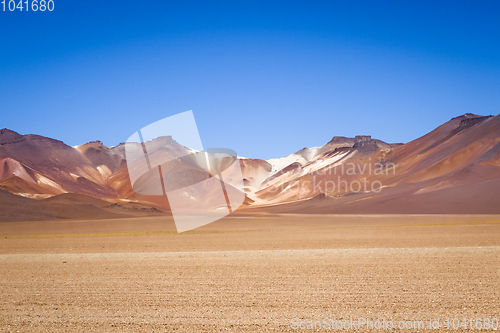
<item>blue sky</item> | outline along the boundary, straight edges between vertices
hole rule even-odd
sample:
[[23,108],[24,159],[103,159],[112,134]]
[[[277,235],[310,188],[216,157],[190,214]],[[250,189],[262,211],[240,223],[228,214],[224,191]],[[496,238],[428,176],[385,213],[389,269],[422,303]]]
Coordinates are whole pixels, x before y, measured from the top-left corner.
[[482,114],[499,114],[500,107],[500,1],[439,1],[323,1],[246,2],[132,1],[55,1],[55,10],[51,12],[0,12],[0,128],[6,127],[24,134],[34,133],[58,139],[72,145],[99,139],[109,146],[125,141],[135,131],[157,120],[184,111],[193,110],[204,146],[230,148],[245,156],[265,159],[287,155],[304,147],[321,145],[337,135],[348,136],[367,134],[387,142],[407,142],[425,134],[451,118],[467,112]]

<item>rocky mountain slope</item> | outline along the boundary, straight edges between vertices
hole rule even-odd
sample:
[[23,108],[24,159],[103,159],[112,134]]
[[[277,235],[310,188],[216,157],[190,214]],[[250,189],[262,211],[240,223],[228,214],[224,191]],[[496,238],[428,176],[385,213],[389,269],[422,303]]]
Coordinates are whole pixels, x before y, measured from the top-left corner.
[[[466,114],[453,119],[420,138],[405,144],[389,144],[368,136],[336,137],[320,147],[305,148],[291,155],[266,161],[257,159],[239,158],[243,177],[243,187],[246,197],[244,208],[249,212],[365,213],[500,213],[500,116],[484,116]],[[19,200],[19,207],[40,207],[40,216],[59,216],[43,213],[43,205],[67,205],[86,204],[106,213],[102,215],[168,212],[169,206],[165,196],[157,195],[143,195],[135,193],[129,181],[124,144],[108,148],[98,141],[72,147],[60,141],[32,134],[22,135],[4,128],[0,132],[0,190],[1,220],[15,220],[16,210],[13,201]],[[162,153],[190,150],[178,144],[168,136],[153,139],[151,145],[163,147]]]

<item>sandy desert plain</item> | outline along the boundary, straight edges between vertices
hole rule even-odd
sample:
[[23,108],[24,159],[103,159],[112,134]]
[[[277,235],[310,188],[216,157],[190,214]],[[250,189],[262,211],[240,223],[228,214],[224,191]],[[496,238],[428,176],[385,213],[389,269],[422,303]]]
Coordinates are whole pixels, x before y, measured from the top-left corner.
[[[332,330],[294,330],[291,323],[293,317],[300,321],[331,319],[340,320],[364,318],[394,322],[424,320],[426,329],[393,329],[397,331],[446,332],[447,328],[433,329],[427,328],[429,319],[453,319],[500,318],[499,290],[500,284],[500,215],[300,215],[258,214],[246,215],[242,212],[189,232],[177,234],[172,220],[164,216],[98,220],[70,220],[0,223],[0,332],[7,332],[263,332],[326,331]],[[462,327],[454,331],[471,331]]]

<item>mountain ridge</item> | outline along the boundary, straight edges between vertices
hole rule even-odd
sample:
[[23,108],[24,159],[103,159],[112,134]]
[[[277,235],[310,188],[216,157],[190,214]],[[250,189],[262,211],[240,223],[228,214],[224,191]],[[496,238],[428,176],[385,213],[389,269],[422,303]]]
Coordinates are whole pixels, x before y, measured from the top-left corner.
[[[247,158],[239,158],[243,176],[243,186],[246,197],[243,213],[270,210],[274,212],[300,211],[307,212],[357,212],[390,211],[390,206],[381,203],[389,200],[415,202],[415,204],[406,204],[408,212],[451,212],[455,206],[457,211],[477,211],[471,203],[480,200],[488,203],[487,207],[476,203],[475,207],[481,206],[484,211],[500,213],[500,194],[493,185],[500,179],[500,116],[484,116],[468,113],[454,118],[421,137],[404,144],[389,144],[366,135],[359,135],[352,138],[336,136],[321,146],[305,148],[284,157],[266,160]],[[115,206],[135,205],[142,208],[150,207],[152,212],[169,212],[168,200],[161,196],[144,196],[134,192],[128,178],[124,144],[108,147],[98,140],[72,147],[58,140],[32,134],[23,135],[5,128],[0,130],[0,190],[42,202],[59,195],[72,194],[93,197]],[[163,149],[161,154],[174,154],[180,151],[187,153],[193,151],[180,145],[168,135],[153,140],[150,144]],[[441,199],[444,209],[425,209],[424,198],[435,196],[441,190],[447,197]],[[476,194],[469,205],[465,199],[468,189]],[[365,183],[364,190],[357,191],[351,186]],[[376,191],[372,184],[380,184],[381,191]],[[0,212],[0,220],[12,218],[12,214],[4,218]],[[350,165],[359,166],[359,171],[355,167],[348,173]],[[84,202],[96,202],[76,196]],[[395,207],[393,212],[400,211],[400,207]]]

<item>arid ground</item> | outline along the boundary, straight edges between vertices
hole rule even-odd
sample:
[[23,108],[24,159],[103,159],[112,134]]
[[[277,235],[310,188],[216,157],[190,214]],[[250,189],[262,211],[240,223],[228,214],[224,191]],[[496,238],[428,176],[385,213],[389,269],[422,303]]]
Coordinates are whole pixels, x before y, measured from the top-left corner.
[[0,224],[0,332],[243,332],[264,331],[269,332],[292,331],[291,320],[296,317],[299,321],[331,319],[340,320],[363,318],[395,322],[422,320],[428,325],[429,318],[440,319],[441,329],[399,330],[410,332],[447,331],[443,322],[448,319],[500,318],[500,215],[270,215],[248,216],[241,215],[229,217],[188,233],[176,234],[173,222],[164,217],[70,221],[6,222]]

